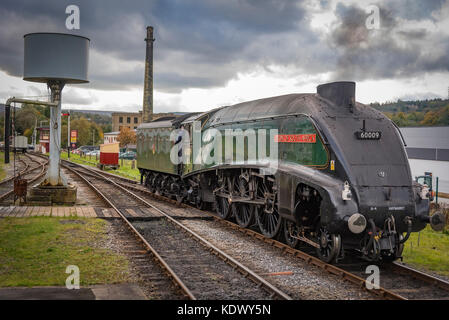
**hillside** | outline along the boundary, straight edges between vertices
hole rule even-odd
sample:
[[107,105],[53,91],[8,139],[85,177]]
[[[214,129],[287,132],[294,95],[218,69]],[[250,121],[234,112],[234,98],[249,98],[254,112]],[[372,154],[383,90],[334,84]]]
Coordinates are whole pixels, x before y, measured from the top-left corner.
[[389,102],[381,104],[377,103],[371,103],[370,105],[385,114],[399,126],[403,127],[410,126],[442,126],[449,125],[449,99],[433,99],[431,100],[427,100],[405,101],[399,100],[396,102]]

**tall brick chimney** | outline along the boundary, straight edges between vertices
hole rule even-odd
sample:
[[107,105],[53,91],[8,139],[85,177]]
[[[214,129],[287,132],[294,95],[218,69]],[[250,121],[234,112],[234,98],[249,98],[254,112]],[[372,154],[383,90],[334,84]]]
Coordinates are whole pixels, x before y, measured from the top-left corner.
[[144,81],[143,108],[143,123],[151,122],[153,115],[153,43],[155,39],[153,37],[153,29],[152,25],[147,27],[146,48],[145,70]]

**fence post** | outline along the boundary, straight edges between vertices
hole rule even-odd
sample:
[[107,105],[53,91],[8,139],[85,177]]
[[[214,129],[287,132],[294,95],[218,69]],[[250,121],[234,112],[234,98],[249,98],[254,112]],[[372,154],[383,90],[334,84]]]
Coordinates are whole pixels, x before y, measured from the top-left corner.
[[439,177],[436,177],[436,204],[438,204],[438,189],[439,181]]

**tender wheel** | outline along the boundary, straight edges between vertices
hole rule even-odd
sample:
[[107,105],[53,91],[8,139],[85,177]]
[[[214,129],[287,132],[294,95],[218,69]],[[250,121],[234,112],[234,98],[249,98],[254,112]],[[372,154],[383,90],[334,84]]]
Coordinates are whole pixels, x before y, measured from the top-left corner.
[[[237,203],[232,206],[233,213],[237,222],[241,227],[246,228],[253,224],[254,220],[255,212],[255,206],[250,204],[244,203]],[[243,178],[243,177],[239,179],[238,188],[238,195],[242,197],[249,197],[249,185],[247,179]]]
[[155,194],[158,195],[163,195],[163,191],[161,187],[161,179],[158,177],[157,176],[154,180],[154,184]]
[[297,225],[293,222],[286,219],[284,219],[283,230],[284,239],[286,243],[287,244],[291,247],[296,249],[299,245],[300,240],[296,237],[299,235],[299,229]]
[[320,247],[316,249],[318,257],[325,262],[328,263],[335,261],[339,254],[341,249],[341,240],[340,235],[331,234],[324,226],[320,226],[317,231],[317,239]]
[[154,188],[153,182],[154,183],[153,175],[154,174],[150,173],[146,176],[144,184],[146,184],[145,185],[151,193],[154,193],[155,189]]

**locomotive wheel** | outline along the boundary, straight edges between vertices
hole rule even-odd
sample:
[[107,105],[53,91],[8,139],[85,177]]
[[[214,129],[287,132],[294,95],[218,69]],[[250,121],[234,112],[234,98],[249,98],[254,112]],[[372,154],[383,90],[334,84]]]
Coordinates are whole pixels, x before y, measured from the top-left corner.
[[230,205],[227,198],[217,196],[216,199],[216,203],[215,205],[217,214],[223,219],[228,219],[230,216],[231,211],[230,209]]
[[[232,206],[233,213],[237,222],[241,227],[246,228],[253,224],[255,213],[255,206],[247,203],[237,203]],[[238,185],[238,192],[239,196],[244,197],[249,197],[249,185],[247,180],[240,177]]]
[[205,208],[205,204],[200,197],[196,197],[195,203],[195,207],[200,210],[204,210]]
[[326,263],[330,263],[334,261],[338,256],[340,252],[341,248],[341,240],[340,235],[330,234],[327,229],[323,226],[319,226],[317,233],[317,239],[320,247],[316,249],[318,257]]
[[[382,262],[388,263],[392,263],[393,262],[402,256],[403,251],[404,247],[404,243],[400,244],[399,241],[398,241],[396,245],[396,249],[394,253],[392,254],[386,255],[388,254],[382,254]],[[402,240],[404,236],[400,235],[398,240]]]
[[277,193],[272,186],[273,182],[259,180],[257,184],[257,197],[265,201],[265,206],[256,206],[255,215],[260,231],[268,238],[274,238],[278,233],[282,225],[282,220],[278,212],[278,199]]
[[256,218],[259,227],[262,233],[268,238],[274,238],[278,233],[281,227],[282,223],[282,219],[279,215],[276,208],[272,213],[266,213],[263,207],[259,207],[255,210],[256,214]]
[[299,234],[299,229],[297,225],[293,222],[286,219],[284,219],[283,229],[284,237],[286,244],[293,248],[297,248],[299,245],[300,239],[296,238]]
[[254,220],[255,212],[255,206],[248,204],[238,204],[233,206],[234,215],[237,222],[241,227],[246,228],[253,224]]

